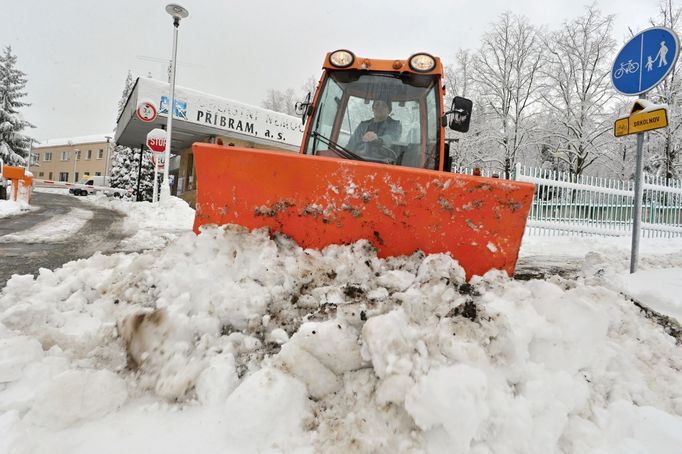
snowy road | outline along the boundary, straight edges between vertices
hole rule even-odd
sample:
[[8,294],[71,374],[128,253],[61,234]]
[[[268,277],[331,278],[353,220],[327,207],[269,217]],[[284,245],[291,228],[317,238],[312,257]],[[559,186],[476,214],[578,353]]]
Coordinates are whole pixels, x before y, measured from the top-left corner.
[[0,289],[13,274],[36,274],[40,268],[55,269],[70,261],[91,256],[97,251],[108,252],[113,251],[125,236],[121,228],[123,215],[116,211],[90,205],[73,196],[34,192],[32,203],[40,209],[22,215],[0,219],[0,254],[3,258],[0,270]]

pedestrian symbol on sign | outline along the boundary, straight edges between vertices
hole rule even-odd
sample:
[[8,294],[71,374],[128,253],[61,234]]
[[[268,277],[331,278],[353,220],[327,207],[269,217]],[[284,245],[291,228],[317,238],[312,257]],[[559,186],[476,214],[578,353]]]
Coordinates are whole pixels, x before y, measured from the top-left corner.
[[654,61],[659,60],[659,64],[658,66],[659,68],[665,65],[667,65],[666,55],[668,51],[668,49],[665,44],[665,41],[663,41],[662,40],[660,49]]
[[616,90],[626,95],[635,95],[644,93],[654,87],[666,77],[674,65],[679,53],[679,43],[676,35],[673,31],[663,27],[655,27],[644,31],[634,37],[622,48],[615,60],[612,69],[612,81]]

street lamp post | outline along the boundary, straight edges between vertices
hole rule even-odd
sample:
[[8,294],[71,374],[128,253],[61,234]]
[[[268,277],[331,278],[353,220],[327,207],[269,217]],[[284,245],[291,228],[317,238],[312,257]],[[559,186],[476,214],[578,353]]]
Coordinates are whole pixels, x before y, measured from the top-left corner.
[[32,150],[33,140],[31,139],[29,139],[29,149],[28,158],[26,161],[25,165],[25,169],[26,171],[30,171],[30,169],[32,158]]
[[168,107],[166,148],[164,153],[165,161],[162,187],[161,190],[161,200],[167,200],[170,196],[169,172],[170,164],[170,154],[172,138],[172,122],[174,111],[175,84],[177,45],[178,29],[180,24],[180,20],[189,17],[189,12],[185,8],[177,4],[168,4],[165,9],[167,13],[173,17],[173,41],[171,65],[171,70],[170,93]]
[[112,137],[108,136],[105,136],[105,137],[107,144],[107,150],[105,166],[104,177],[104,186],[108,186],[107,185],[108,167],[110,159],[110,141]]
[[76,174],[76,167],[77,161],[79,157],[80,153],[80,149],[73,148],[74,156],[74,161],[73,180],[74,178],[73,183],[77,183]]

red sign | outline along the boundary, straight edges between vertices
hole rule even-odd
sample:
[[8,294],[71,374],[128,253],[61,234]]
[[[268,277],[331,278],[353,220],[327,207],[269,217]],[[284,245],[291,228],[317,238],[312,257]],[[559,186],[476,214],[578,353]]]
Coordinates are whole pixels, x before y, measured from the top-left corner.
[[144,122],[153,122],[157,117],[157,110],[153,103],[149,102],[141,102],[137,107],[136,111],[138,118]]
[[165,163],[165,155],[161,154],[157,155],[154,152],[151,157],[152,162],[156,167],[158,161],[158,169],[164,169]]
[[165,152],[166,146],[167,136],[166,131],[158,128],[155,128],[148,133],[146,143],[149,149],[157,153],[161,153]]

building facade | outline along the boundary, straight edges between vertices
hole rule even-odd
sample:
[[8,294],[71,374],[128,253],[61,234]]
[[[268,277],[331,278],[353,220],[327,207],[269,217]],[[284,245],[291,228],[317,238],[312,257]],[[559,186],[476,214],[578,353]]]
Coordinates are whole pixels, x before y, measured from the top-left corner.
[[[194,159],[191,145],[196,142],[212,143],[225,146],[226,153],[231,146],[295,152],[299,149],[303,133],[303,126],[300,118],[295,117],[212,95],[176,85],[171,146],[171,159],[169,169],[171,192],[193,204],[195,196]],[[169,84],[152,79],[138,78],[117,121],[115,140],[117,144],[138,148],[144,146],[148,132],[156,128],[166,129],[169,107]],[[158,113],[152,120],[142,119],[137,111],[137,107],[144,102],[154,105]]]
[[77,182],[87,176],[106,175],[110,172],[113,146],[112,136],[101,135],[63,139],[52,139],[33,146],[30,170],[36,178],[70,183]]

